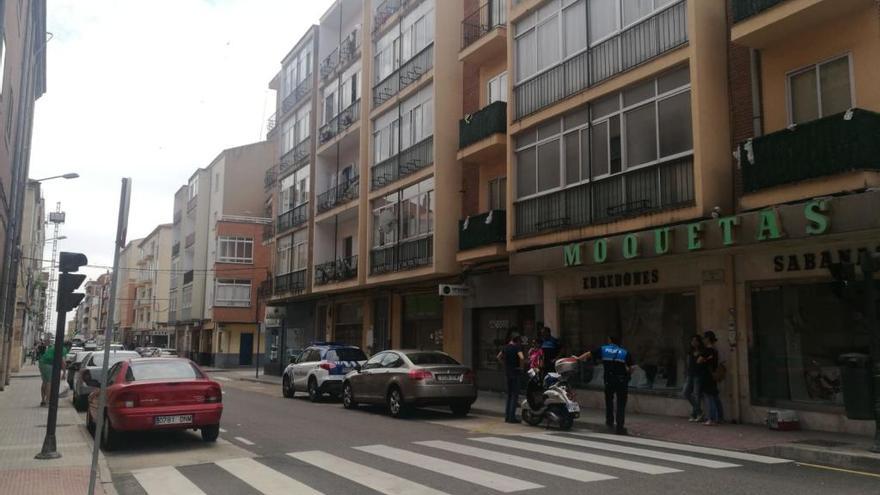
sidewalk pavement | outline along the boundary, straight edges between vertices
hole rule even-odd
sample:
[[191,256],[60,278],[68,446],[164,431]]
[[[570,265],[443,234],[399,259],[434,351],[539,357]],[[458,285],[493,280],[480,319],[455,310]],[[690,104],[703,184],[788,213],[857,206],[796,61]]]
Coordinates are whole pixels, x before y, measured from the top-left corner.
[[[73,408],[68,396],[59,398],[59,404],[56,434],[56,447],[62,458],[50,460],[37,460],[33,457],[40,452],[46,431],[48,408],[39,407],[41,380],[36,366],[27,365],[10,377],[10,384],[0,395],[0,494],[37,495],[86,494],[88,489],[92,448],[92,440],[79,416]],[[106,491],[100,478],[95,494],[116,493],[112,488]],[[109,471],[104,471],[103,480],[109,481]],[[66,387],[66,383],[62,383],[62,392]]]
[[[727,424],[711,427],[688,422],[687,418],[642,414],[627,414],[627,428],[630,435],[680,443],[735,450],[755,452],[794,460],[799,462],[818,464],[840,468],[880,473],[880,454],[868,451],[873,442],[872,438],[861,436],[815,431],[776,431],[762,426],[747,424]],[[481,391],[472,408],[473,413],[501,417],[505,407],[505,394],[497,392]],[[209,372],[230,379],[276,385],[280,385],[282,379],[278,376],[260,374],[258,379],[253,369],[223,369],[205,368]],[[604,410],[592,408],[583,408],[575,427],[606,432]]]

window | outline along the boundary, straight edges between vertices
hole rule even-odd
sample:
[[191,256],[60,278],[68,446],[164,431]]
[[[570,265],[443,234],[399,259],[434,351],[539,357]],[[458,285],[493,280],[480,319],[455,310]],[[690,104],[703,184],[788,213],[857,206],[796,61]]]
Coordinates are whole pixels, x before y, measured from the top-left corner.
[[169,299],[168,312],[176,312],[178,307],[177,292],[176,288],[169,291]]
[[215,296],[215,306],[236,307],[246,307],[250,306],[251,292],[251,284],[250,280],[219,279],[216,281]]
[[253,263],[253,238],[222,236],[218,238],[218,252],[217,261],[223,263],[235,263],[248,264]]
[[283,79],[283,96],[287,96],[294,92],[297,86],[311,74],[312,61],[311,40],[305,42],[305,46],[302,51],[289,61],[283,69],[284,76]]
[[343,240],[343,248],[342,250],[344,258],[351,258],[353,255],[353,236],[346,236]]
[[400,29],[392,29],[376,42],[374,50],[373,68],[375,85],[386,78],[433,42],[434,34],[434,19],[433,2],[423,2],[400,21]]
[[790,111],[789,122],[795,124],[806,122],[844,111],[854,106],[851,89],[850,69],[850,58],[848,54],[840,57],[796,71],[788,76],[789,106]]
[[323,123],[325,124],[330,120],[337,115],[337,100],[338,98],[336,85],[330,85],[325,90],[324,95],[323,118]]
[[192,284],[188,284],[183,287],[182,294],[182,300],[181,309],[188,309],[192,307]]
[[279,239],[277,249],[277,274],[281,275],[306,269],[308,265],[308,229],[303,229],[296,232],[292,235],[283,237]]
[[295,132],[296,124],[296,120],[293,116],[282,124],[281,141],[281,155],[285,154],[291,150],[297,143],[295,142],[296,138]]
[[294,173],[283,178],[281,182],[281,212],[285,213],[299,206],[308,202],[310,186],[309,183],[310,171],[307,165],[296,170]]
[[374,248],[382,248],[395,244],[398,240],[405,240],[427,235],[433,232],[435,202],[433,178],[429,178],[405,189],[390,194],[373,202],[373,229],[372,244]]
[[374,130],[373,134],[374,164],[379,163],[395,155],[399,152],[399,130],[400,122],[397,110],[392,110],[375,119],[373,126]]
[[310,106],[307,105],[300,109],[296,114],[296,118],[295,141],[297,145],[309,137],[310,133]]
[[347,109],[350,105],[360,99],[360,89],[361,72],[360,67],[353,67],[348,69],[343,75],[340,92],[340,111]]
[[488,181],[489,192],[488,201],[490,210],[506,210],[506,177],[499,177]]
[[497,101],[501,101],[508,102],[507,89],[508,85],[507,80],[507,72],[505,71],[489,80],[487,84],[487,104],[491,104]]
[[198,175],[194,175],[190,180],[188,186],[188,199],[191,200],[198,195]]
[[400,149],[404,150],[420,142],[433,134],[433,102],[431,96],[432,87],[428,86],[409,98],[400,105]]

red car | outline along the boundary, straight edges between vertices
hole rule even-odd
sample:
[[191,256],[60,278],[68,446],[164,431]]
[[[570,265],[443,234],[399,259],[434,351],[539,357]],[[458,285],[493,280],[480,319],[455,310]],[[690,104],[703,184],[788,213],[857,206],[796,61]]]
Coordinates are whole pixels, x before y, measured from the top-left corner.
[[[201,430],[202,439],[210,443],[217,440],[222,410],[222,392],[219,384],[211,379],[191,360],[178,358],[137,358],[115,363],[108,371],[106,411],[100,442],[103,449],[111,450],[118,445],[121,432],[132,431],[183,429]],[[99,392],[93,392],[89,397],[89,405],[87,415],[87,428],[94,435],[98,408]],[[93,386],[99,386],[94,371],[82,378]]]

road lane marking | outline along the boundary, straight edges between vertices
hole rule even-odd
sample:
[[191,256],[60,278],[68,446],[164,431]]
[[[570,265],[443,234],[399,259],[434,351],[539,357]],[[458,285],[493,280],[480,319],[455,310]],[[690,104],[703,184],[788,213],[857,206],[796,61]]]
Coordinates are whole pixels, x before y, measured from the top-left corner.
[[788,463],[792,462],[791,460],[742,452],[692,445],[660,441],[637,437],[624,436],[596,433],[573,433],[573,435],[635,444],[653,447],[697,453],[746,461],[767,464],[775,464]]
[[227,433],[227,430],[223,428],[219,428],[219,431],[222,433]]
[[154,468],[139,470],[132,473],[145,492],[149,495],[207,495],[201,489],[172,466],[166,466],[164,467]]
[[569,467],[519,456],[443,441],[425,441],[414,443],[455,453],[474,457],[485,460],[540,472],[549,476],[555,476],[583,482],[587,482],[617,479],[613,476]]
[[506,493],[539,488],[544,486],[533,483],[519,480],[484,470],[405,450],[383,445],[368,445],[370,446],[354,447],[355,449],[402,463],[410,465]]
[[637,448],[590,441],[543,433],[525,433],[518,436],[534,439],[593,449],[613,452],[623,454],[657,459],[715,469],[726,468],[739,467],[739,465],[730,463],[682,455]]
[[802,466],[833,471],[856,475],[860,475],[864,476],[880,478],[880,474],[873,473],[860,471],[851,470],[847,469],[821,465],[806,463],[798,462],[795,464]]
[[250,446],[255,445],[255,443],[245,438],[241,437],[234,437],[234,439],[246,445]]
[[388,495],[447,495],[445,493],[415,482],[356,463],[338,457],[321,451],[308,451],[304,452],[288,453],[287,455],[367,487],[378,492]]
[[218,460],[214,463],[265,495],[288,495],[292,493],[299,495],[321,495],[323,494],[296,480],[250,458]]
[[653,475],[681,472],[681,470],[673,468],[622,459],[587,453],[579,451],[548,446],[496,437],[480,437],[469,439],[475,441],[505,447],[528,451],[534,453],[584,462]]
[[212,379],[222,381],[232,381],[231,379],[226,377],[220,376],[212,376]]

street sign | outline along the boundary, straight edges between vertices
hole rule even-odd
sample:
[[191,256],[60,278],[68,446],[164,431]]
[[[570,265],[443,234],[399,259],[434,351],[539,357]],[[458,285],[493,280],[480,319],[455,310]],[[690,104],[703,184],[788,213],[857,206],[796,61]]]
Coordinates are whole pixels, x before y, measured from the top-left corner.
[[470,295],[471,290],[469,286],[464,285],[448,284],[439,284],[439,296],[465,296]]

